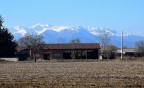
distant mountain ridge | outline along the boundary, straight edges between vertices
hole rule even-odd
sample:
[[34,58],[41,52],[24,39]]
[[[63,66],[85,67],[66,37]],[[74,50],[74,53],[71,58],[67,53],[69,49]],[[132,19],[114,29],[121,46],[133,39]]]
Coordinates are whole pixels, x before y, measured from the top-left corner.
[[[22,37],[27,33],[42,35],[44,37],[44,41],[47,43],[69,43],[71,39],[78,38],[83,43],[95,43],[99,42],[99,35],[101,32],[102,28],[86,27],[80,26],[76,27],[66,26],[54,26],[46,24],[47,25],[43,24],[36,24],[36,25],[29,27],[24,27],[16,26],[12,28],[10,28],[9,27],[10,33],[11,31],[14,36],[16,40]],[[124,46],[127,47],[135,47],[135,42],[140,40],[144,40],[144,35],[142,34],[126,33],[124,33]],[[119,47],[120,47],[121,43],[121,33],[119,33],[113,30],[107,30],[107,32],[108,32],[112,35],[111,38],[111,43]]]

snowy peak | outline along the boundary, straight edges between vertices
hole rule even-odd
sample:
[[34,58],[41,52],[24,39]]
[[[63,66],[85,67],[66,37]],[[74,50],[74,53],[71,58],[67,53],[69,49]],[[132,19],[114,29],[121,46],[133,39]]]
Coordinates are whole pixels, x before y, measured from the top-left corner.
[[35,25],[30,27],[30,29],[35,30],[35,31],[37,34],[41,34],[48,30],[53,30],[51,31],[59,32],[65,30],[76,30],[78,29],[73,27],[67,26],[54,26],[46,24],[37,24]]
[[49,28],[54,31],[59,32],[65,30],[76,30],[72,27],[68,26],[56,26]]
[[[93,35],[98,36],[103,32],[104,29],[105,31],[113,36],[121,36],[121,33],[119,33],[113,30],[111,30],[104,28],[87,27],[80,26],[76,27],[66,26],[54,26],[47,24],[39,24],[41,23],[34,25],[30,27],[24,27],[16,26],[13,28],[11,28],[11,29],[14,35],[15,33],[19,34],[24,35],[27,33],[31,33],[33,34],[33,33],[37,34],[41,34],[45,32],[50,30],[53,31],[57,32],[66,31],[76,31],[74,32],[83,31],[87,31]],[[124,32],[124,36],[144,36],[144,34],[142,33],[132,33]]]
[[[76,27],[66,26],[54,26],[47,24],[39,24],[41,23],[34,25],[30,27],[24,27],[16,26],[12,28],[10,28],[10,31],[14,34],[19,34],[23,36],[27,33],[37,34],[39,35],[47,31],[51,31],[58,32],[58,33],[62,31],[69,31],[73,32],[71,31],[75,32],[82,31],[80,32],[85,31],[86,31],[95,36],[99,36],[103,31],[103,29],[108,33],[112,35],[113,36],[121,36],[121,33],[119,33],[113,30],[111,30],[104,28],[87,27],[80,26]],[[124,32],[123,36],[139,36],[143,37],[144,35],[143,33],[132,33]]]
[[24,28],[17,26],[16,26],[13,28],[14,30],[13,34],[21,34],[23,37],[27,32]]
[[[44,38],[45,42],[50,43],[69,43],[70,40],[75,38],[79,38],[80,39],[82,43],[90,43],[99,42],[99,37],[103,32],[104,31],[110,34],[112,39],[111,38],[111,43],[117,46],[120,46],[121,42],[120,44],[121,37],[121,33],[117,32],[118,31],[111,30],[104,28],[87,27],[79,26],[75,27],[69,26],[54,26],[46,24],[37,24],[30,27],[24,27],[16,26],[12,28],[9,28],[10,32],[15,36],[15,39],[18,39],[22,37],[27,33],[42,35]],[[144,38],[144,34],[142,33],[131,33],[125,32],[123,33],[124,37],[124,41],[126,41],[125,47],[126,46],[134,46],[135,42],[139,40],[143,40]],[[130,45],[127,45],[128,44]]]
[[46,28],[52,26],[48,24],[42,24],[38,23],[38,24],[31,26],[30,29],[42,28]]

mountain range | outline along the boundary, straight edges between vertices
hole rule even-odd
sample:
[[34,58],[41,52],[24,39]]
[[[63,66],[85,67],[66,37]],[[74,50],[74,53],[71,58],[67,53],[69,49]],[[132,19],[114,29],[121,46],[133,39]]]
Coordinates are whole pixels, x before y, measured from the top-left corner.
[[[76,38],[80,39],[81,43],[99,43],[100,39],[99,37],[102,32],[102,31],[104,28],[85,27],[81,26],[76,27],[68,26],[54,26],[46,24],[47,25],[41,24],[36,24],[36,25],[29,27],[25,27],[17,26],[9,28],[8,28],[10,32],[14,35],[15,39],[17,40],[22,37],[27,33],[42,35],[44,37],[44,41],[47,43],[69,43],[72,39],[76,39]],[[135,42],[139,41],[140,40],[144,40],[144,35],[142,34],[126,33],[124,32],[123,36],[124,40],[124,47],[134,48],[135,46]],[[121,33],[118,32],[113,30],[105,29],[107,33],[108,32],[111,36],[111,39],[110,43],[118,47],[122,46],[121,45]]]

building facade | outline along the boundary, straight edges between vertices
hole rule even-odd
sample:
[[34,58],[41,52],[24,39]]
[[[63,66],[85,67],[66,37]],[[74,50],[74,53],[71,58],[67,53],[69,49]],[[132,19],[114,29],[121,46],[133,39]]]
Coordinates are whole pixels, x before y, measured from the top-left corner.
[[[97,43],[71,43],[67,44],[45,44],[41,45],[42,47],[36,54],[36,58],[39,59],[49,60],[52,59],[99,59],[100,45]],[[23,55],[18,55],[21,56],[25,56]],[[26,56],[28,56],[27,54]]]

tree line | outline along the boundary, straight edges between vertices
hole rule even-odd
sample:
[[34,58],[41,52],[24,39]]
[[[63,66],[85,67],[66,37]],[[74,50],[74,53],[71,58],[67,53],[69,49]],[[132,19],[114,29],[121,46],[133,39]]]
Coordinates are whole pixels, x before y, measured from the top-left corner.
[[31,52],[31,58],[33,58],[36,62],[35,54],[41,47],[40,45],[44,43],[43,38],[42,36],[38,35],[27,34],[23,37],[18,40],[19,41],[14,40],[14,38],[13,34],[8,31],[8,29],[3,26],[3,22],[4,22],[2,17],[0,15],[0,57],[8,58],[11,57],[9,58],[14,57],[16,57],[17,49],[18,46],[22,46],[28,48]]
[[14,35],[13,37],[12,33],[9,32],[8,29],[3,26],[3,22],[4,22],[1,16],[0,17],[0,57],[14,57],[15,55],[17,44],[17,43],[14,39]]

